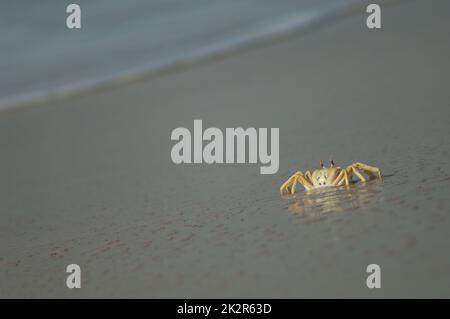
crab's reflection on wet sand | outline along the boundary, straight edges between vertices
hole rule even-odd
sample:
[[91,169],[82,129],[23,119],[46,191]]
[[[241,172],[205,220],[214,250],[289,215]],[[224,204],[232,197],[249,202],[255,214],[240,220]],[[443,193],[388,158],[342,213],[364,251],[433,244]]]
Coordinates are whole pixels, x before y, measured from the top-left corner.
[[299,192],[292,196],[284,196],[287,200],[290,199],[291,201],[287,208],[289,212],[300,215],[303,217],[319,217],[327,213],[350,211],[364,207],[368,207],[373,204],[382,199],[383,193],[383,182],[378,180],[373,180],[366,183],[358,183],[348,186],[344,186],[329,188],[316,189],[309,191]]

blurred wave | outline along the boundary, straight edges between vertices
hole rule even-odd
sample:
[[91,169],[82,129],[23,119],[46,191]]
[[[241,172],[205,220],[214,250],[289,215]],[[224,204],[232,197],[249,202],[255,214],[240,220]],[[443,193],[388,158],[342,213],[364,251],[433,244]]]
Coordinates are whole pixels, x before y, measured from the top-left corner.
[[3,3],[0,12],[0,109],[33,102],[44,101],[48,98],[70,94],[108,84],[125,81],[181,63],[189,63],[225,51],[234,49],[262,38],[305,27],[338,13],[352,5],[365,2],[361,0],[231,0],[224,1],[214,0],[127,0],[78,0],[74,2],[81,6],[82,29],[70,31],[66,26],[66,2],[53,0],[28,1],[18,0]]

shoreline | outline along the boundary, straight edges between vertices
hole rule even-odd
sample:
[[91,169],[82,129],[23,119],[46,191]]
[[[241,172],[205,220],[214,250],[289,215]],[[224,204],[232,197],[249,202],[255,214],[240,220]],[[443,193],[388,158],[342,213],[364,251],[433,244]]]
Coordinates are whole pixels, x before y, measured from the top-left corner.
[[[165,61],[154,62],[118,72],[113,75],[91,79],[87,79],[48,90],[40,90],[25,94],[20,94],[12,97],[0,98],[0,113],[24,107],[29,107],[98,91],[112,89],[116,87],[138,81],[145,80],[163,75],[181,71],[204,63],[208,63],[237,54],[275,44],[306,32],[311,32],[352,14],[357,14],[368,2],[363,3],[354,3],[334,6],[319,10],[315,13],[309,12],[307,16],[299,13],[284,18],[277,22],[272,22],[270,26],[254,27],[252,31],[247,31],[242,35],[203,47],[177,57],[173,57]],[[395,4],[403,0],[382,0],[387,5]]]

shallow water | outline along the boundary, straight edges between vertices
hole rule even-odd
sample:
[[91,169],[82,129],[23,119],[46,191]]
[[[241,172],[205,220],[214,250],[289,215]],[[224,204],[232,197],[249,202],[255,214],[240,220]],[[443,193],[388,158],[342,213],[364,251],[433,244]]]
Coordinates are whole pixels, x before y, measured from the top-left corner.
[[358,209],[371,207],[378,201],[382,200],[383,185],[382,181],[377,180],[375,181],[369,181],[365,183],[356,183],[352,185],[320,189],[284,196],[287,200],[291,199],[288,206],[288,210],[293,213],[305,218],[321,217],[328,213],[333,213],[346,212]]
[[86,89],[114,79],[126,79],[183,61],[188,62],[194,58],[233,47],[273,32],[286,31],[296,27],[302,27],[329,14],[336,12],[350,4],[359,3],[363,0],[303,0],[299,1],[271,0],[232,0],[224,1],[198,0],[194,1],[166,0],[130,0],[125,2],[120,0],[77,1],[81,8],[82,28],[78,30],[68,30],[65,25],[67,3],[53,0],[28,1],[19,0],[1,4],[0,17],[0,108],[53,96]]

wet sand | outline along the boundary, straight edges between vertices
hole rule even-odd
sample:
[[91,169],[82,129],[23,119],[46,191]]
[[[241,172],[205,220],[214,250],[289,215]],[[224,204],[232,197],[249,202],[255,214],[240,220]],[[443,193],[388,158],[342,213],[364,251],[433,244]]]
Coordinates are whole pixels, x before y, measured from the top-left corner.
[[[382,30],[367,30],[364,12],[273,44],[153,78],[48,104],[0,113],[0,297],[288,297],[450,297],[450,166],[449,161],[450,41],[450,3],[443,1],[414,1],[384,8]],[[280,127],[280,171],[273,175],[259,175],[259,165],[174,165],[170,158],[170,132],[177,127],[193,128],[193,119],[202,119],[205,127]],[[320,159],[327,160],[331,154],[342,167],[357,160],[381,167],[385,180],[308,194],[301,190],[293,197],[278,195],[279,185],[295,171],[316,168]],[[67,290],[65,267],[74,262],[82,268],[82,289]],[[382,289],[370,290],[366,287],[366,265],[376,263],[382,267]]]

